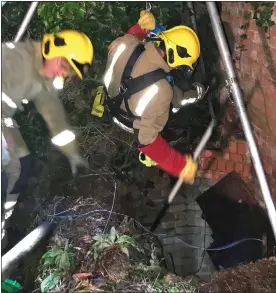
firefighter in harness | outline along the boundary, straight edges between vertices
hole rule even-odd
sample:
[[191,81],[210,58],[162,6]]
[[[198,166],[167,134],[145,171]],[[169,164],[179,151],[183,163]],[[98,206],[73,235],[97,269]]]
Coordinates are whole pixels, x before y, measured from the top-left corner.
[[[168,120],[172,103],[174,110],[178,109],[189,100],[199,100],[205,94],[204,86],[198,83],[190,84],[190,78],[200,54],[200,44],[197,36],[193,30],[185,26],[178,26],[168,30],[156,25],[154,15],[146,10],[141,12],[138,23],[129,29],[126,35],[113,41],[109,47],[107,66],[104,77],[105,105],[113,117],[114,121],[122,128],[134,134],[137,144],[137,148],[148,166],[153,162],[170,175],[181,177],[187,184],[193,184],[197,169],[197,164],[190,155],[180,153],[171,147],[168,143],[160,134]],[[182,70],[186,77],[187,89],[184,93],[173,84],[173,80],[170,71],[175,69]],[[103,106],[100,104],[101,88],[99,88],[93,105],[92,114],[98,111],[98,116],[102,115]],[[148,37],[151,41],[145,41]]]
[[16,43],[6,43],[2,44],[2,125],[2,144],[6,145],[5,150],[9,152],[11,160],[6,159],[4,164],[2,164],[2,179],[6,186],[5,200],[2,204],[2,240],[5,235],[4,231],[18,198],[19,194],[27,183],[31,173],[32,165],[32,157],[21,135],[16,122],[13,117],[17,111],[24,110],[22,104],[33,101],[35,105],[47,124],[51,135],[51,141],[68,159],[73,175],[77,174],[79,170],[88,167],[88,162],[80,155],[74,133],[68,123],[66,115],[62,104],[58,97],[60,91],[63,87],[65,77],[77,77],[82,79],[93,59],[93,46],[89,38],[81,32],[72,30],[65,30],[54,35],[50,34],[45,34],[41,42],[31,41],[27,41]]

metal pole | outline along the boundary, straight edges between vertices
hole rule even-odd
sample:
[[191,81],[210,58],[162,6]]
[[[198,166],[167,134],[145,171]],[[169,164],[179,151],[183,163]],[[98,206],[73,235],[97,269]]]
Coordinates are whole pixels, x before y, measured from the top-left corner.
[[[212,119],[208,127],[198,145],[195,150],[193,155],[193,159],[196,161],[205,147],[209,140],[212,134],[214,128],[216,124],[216,120],[214,119]],[[174,187],[169,195],[168,199],[168,203],[171,204],[178,191],[183,183],[182,179],[180,178],[178,178],[178,180]]]
[[220,53],[222,59],[225,67],[229,83],[231,85],[232,89],[233,96],[238,109],[240,118],[246,138],[249,148],[254,166],[260,186],[263,196],[270,221],[274,234],[276,240],[276,212],[275,208],[268,185],[263,168],[257,148],[248,119],[245,107],[243,102],[243,98],[242,93],[237,80],[233,66],[232,61],[223,30],[222,31],[222,26],[215,3],[216,2],[206,2],[207,7],[211,22],[213,30]]
[[29,8],[21,25],[14,40],[14,42],[16,42],[17,43],[21,38],[25,32],[27,28],[27,27],[31,20],[39,2],[32,2],[32,3]]
[[[198,36],[198,31],[196,19],[195,15],[194,6],[192,1],[187,1],[187,6],[190,10],[192,12],[190,16],[192,27],[193,25],[193,29],[197,34]],[[205,72],[206,74],[204,62],[202,54],[200,54],[199,59],[199,63],[204,76],[205,78]]]
[[[177,181],[169,195],[167,201],[166,200],[162,209],[159,213],[152,225],[150,229],[151,232],[155,231],[156,227],[157,228],[169,207],[177,194],[183,183],[183,179],[179,177]],[[199,143],[194,152],[193,157],[194,160],[197,160],[200,155],[200,154],[206,145],[210,138],[212,134],[213,130],[216,125],[216,116],[211,114],[212,118],[212,119],[208,127]],[[205,96],[209,90],[210,93],[214,88],[213,89],[209,87],[206,89]],[[211,110],[213,113],[212,103],[209,104],[210,108],[210,112]]]
[[50,236],[54,229],[57,224],[46,222],[44,222],[24,238],[10,250],[2,257],[2,279],[9,277],[9,273],[16,265],[20,263],[23,258],[29,253],[33,252],[41,242],[43,240]]

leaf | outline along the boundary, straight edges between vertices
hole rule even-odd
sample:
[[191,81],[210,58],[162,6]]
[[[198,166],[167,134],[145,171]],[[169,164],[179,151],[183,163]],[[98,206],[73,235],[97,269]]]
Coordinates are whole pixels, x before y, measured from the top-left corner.
[[99,234],[95,236],[94,235],[93,240],[97,241],[102,239],[103,238],[101,234],[100,236]]
[[55,262],[55,258],[46,258],[43,263],[43,266],[49,265],[53,265]]
[[112,227],[110,231],[110,236],[109,237],[110,241],[114,243],[116,238],[117,234],[115,227]]
[[121,247],[122,252],[125,253],[129,258],[129,251],[127,247]]
[[67,271],[70,270],[70,263],[69,256],[67,252],[62,252],[64,253],[60,256],[59,265],[59,269]]
[[41,260],[42,259],[43,260],[47,258],[54,258],[58,255],[62,253],[64,251],[61,249],[52,249],[48,251],[42,256]]
[[40,288],[42,293],[46,293],[50,290],[55,288],[59,282],[61,278],[60,274],[58,272],[54,272],[45,278],[41,283]]
[[118,242],[122,243],[125,242],[131,242],[136,243],[134,241],[130,236],[126,235],[123,235],[118,238]]

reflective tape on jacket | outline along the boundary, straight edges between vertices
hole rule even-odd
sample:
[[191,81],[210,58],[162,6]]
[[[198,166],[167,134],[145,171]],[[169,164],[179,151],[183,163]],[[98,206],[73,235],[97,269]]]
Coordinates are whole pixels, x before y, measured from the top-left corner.
[[52,143],[60,147],[64,146],[70,143],[74,140],[75,140],[75,135],[72,131],[68,130],[64,130],[55,136],[51,139]]

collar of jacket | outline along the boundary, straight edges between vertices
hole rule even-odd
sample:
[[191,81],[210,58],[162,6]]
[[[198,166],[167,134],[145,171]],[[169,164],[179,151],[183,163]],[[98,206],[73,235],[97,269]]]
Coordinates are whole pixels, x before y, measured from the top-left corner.
[[162,57],[155,46],[153,42],[149,42],[145,44],[145,49],[146,49],[145,53],[148,59],[157,67],[162,69],[166,72],[169,73],[170,71],[170,69],[168,65]]
[[43,67],[43,59],[41,46],[42,46],[41,42],[37,42],[33,41],[32,40],[31,45],[33,49],[34,55],[34,65],[36,69],[42,77]]

